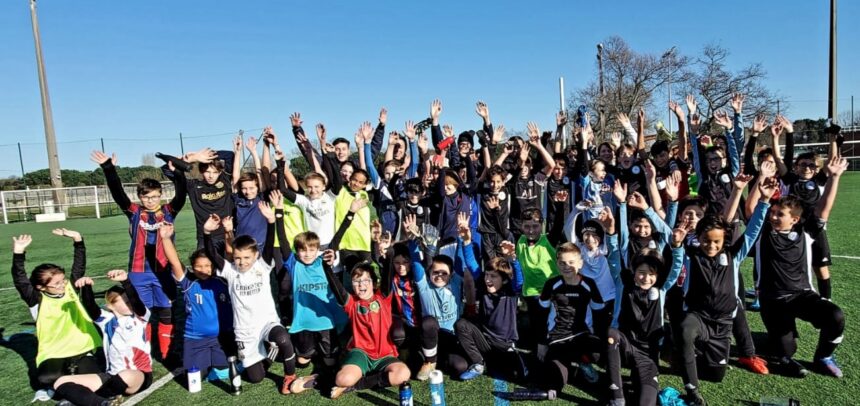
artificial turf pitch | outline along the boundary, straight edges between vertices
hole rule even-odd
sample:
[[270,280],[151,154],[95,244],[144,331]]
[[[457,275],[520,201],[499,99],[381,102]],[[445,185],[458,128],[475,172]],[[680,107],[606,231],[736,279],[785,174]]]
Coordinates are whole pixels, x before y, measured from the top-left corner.
[[[800,400],[802,405],[860,405],[860,345],[857,340],[860,324],[853,319],[860,308],[860,271],[860,218],[857,214],[860,197],[860,174],[850,172],[842,179],[838,199],[828,227],[828,233],[835,265],[831,269],[834,302],[841,306],[846,316],[845,338],[835,355],[846,376],[840,380],[813,373],[802,380],[778,375],[759,376],[733,364],[722,383],[703,383],[701,391],[711,405],[757,405],[763,396],[788,397]],[[50,230],[59,226],[82,232],[87,245],[87,275],[93,277],[103,275],[110,269],[126,267],[128,246],[127,221],[123,215],[108,218],[71,220],[60,223],[18,223],[0,226],[0,270],[0,314],[0,405],[18,405],[29,403],[34,393],[28,378],[28,364],[32,369],[35,355],[34,321],[11,283],[11,235],[32,234],[34,241],[28,250],[27,270],[42,262],[52,262],[70,268],[72,248],[71,240],[51,235]],[[221,404],[246,403],[263,405],[276,403],[329,404],[334,402],[314,391],[292,396],[282,396],[278,390],[283,377],[279,363],[270,368],[269,379],[254,385],[244,383],[242,395],[232,396],[226,392],[226,385],[204,384],[201,392],[192,395],[186,391],[182,374],[153,392],[139,403],[144,405],[191,404]],[[485,376],[470,382],[462,382],[446,379],[447,403],[454,405],[505,403],[493,395],[493,391],[514,389],[514,385]],[[568,385],[557,401],[545,403],[605,404],[609,385],[603,373],[600,382],[591,386],[574,379],[575,386]],[[385,390],[354,392],[335,401],[340,404],[399,404],[396,387]],[[186,257],[195,246],[193,218],[189,207],[177,219],[178,245],[181,257]],[[818,334],[808,323],[798,322],[800,338],[797,359],[807,363],[811,360]],[[758,313],[748,312],[749,322],[759,353],[767,356],[769,350],[763,326]],[[430,405],[427,383],[412,381],[415,404]],[[681,379],[662,364],[660,385],[682,389]],[[752,286],[750,259],[743,266],[746,285]],[[156,362],[154,376],[156,381],[167,374],[167,370]],[[109,280],[96,279],[96,291],[101,292],[109,286]],[[298,373],[309,373],[309,368]]]

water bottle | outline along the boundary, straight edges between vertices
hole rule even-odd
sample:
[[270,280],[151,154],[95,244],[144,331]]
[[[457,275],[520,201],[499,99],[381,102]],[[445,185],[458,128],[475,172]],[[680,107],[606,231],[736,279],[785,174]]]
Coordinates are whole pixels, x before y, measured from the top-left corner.
[[446,404],[444,388],[443,373],[439,370],[433,370],[430,374],[429,378],[430,386],[430,404],[434,406],[445,406]]
[[409,382],[405,382],[400,385],[399,395],[400,399],[400,406],[413,406],[413,395],[411,386]]
[[229,366],[229,375],[230,383],[233,395],[239,395],[241,392],[241,387],[242,383],[241,376],[238,370],[237,361],[237,357],[232,356],[228,358]]
[[187,376],[188,388],[189,392],[194,393],[200,392],[202,388],[201,383],[201,375],[200,371],[196,366],[192,366],[191,368],[187,370]]
[[504,397],[508,400],[518,401],[523,400],[552,400],[556,399],[557,394],[555,390],[550,390],[546,391],[542,390],[518,389]]
[[760,399],[760,406],[800,406],[800,401],[795,399],[781,397],[769,396],[762,396]]

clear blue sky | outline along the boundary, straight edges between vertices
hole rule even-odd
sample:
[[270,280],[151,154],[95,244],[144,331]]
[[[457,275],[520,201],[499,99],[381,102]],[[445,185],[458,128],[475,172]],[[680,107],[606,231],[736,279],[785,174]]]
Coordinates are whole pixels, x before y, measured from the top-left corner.
[[[564,76],[568,89],[582,85],[596,75],[595,44],[612,35],[621,35],[635,50],[658,53],[674,45],[684,54],[696,54],[704,44],[715,42],[729,49],[732,68],[760,61],[768,72],[767,84],[791,101],[790,117],[819,117],[826,116],[828,16],[828,1],[786,1],[662,2],[620,1],[586,2],[562,1],[519,2],[271,1],[160,1],[131,2],[40,0],[38,11],[62,168],[91,169],[88,152],[99,147],[98,138],[105,138],[105,150],[118,152],[121,164],[139,165],[143,152],[179,152],[178,132],[186,135],[185,150],[207,146],[229,148],[230,132],[273,125],[280,136],[289,137],[289,113],[301,111],[308,131],[320,120],[328,126],[330,137],[351,136],[362,120],[375,121],[380,105],[390,110],[389,129],[400,129],[404,120],[426,118],[431,100],[438,97],[444,102],[443,119],[458,131],[479,126],[473,103],[480,98],[489,104],[493,121],[520,130],[528,120],[550,129],[558,103],[557,77]],[[16,142],[22,142],[26,171],[47,167],[28,0],[0,1],[0,178],[20,174]],[[848,110],[849,95],[860,95],[859,75],[860,2],[844,0],[839,3],[839,111]]]

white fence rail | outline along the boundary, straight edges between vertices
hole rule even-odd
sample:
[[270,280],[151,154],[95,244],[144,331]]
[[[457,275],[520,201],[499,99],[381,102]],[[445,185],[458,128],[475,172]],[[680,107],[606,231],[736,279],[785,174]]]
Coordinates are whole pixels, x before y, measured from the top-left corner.
[[[99,218],[103,216],[120,214],[120,211],[114,202],[106,185],[94,186],[4,191],[0,192],[0,205],[2,212],[4,224],[23,221],[33,221],[38,214],[45,214],[62,213],[68,218]],[[173,198],[175,191],[172,182],[164,182],[162,186],[162,200],[167,201]],[[139,201],[136,192],[136,184],[124,184],[124,190],[132,201]]]

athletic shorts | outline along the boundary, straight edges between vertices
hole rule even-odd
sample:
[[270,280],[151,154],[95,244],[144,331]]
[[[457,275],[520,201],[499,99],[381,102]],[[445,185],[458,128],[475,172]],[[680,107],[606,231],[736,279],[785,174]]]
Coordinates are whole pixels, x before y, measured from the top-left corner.
[[708,366],[717,367],[725,367],[728,365],[730,346],[730,342],[732,335],[732,324],[731,320],[727,323],[709,320],[703,318],[697,314],[693,313],[687,314],[696,318],[699,325],[700,334],[696,342],[696,348],[704,356],[704,360]]
[[[132,272],[128,273],[128,279],[135,288],[143,304],[150,309],[154,307],[163,307],[170,308],[172,300],[171,298],[175,298],[176,288],[176,284],[168,270],[157,274],[152,272]],[[165,281],[162,274],[167,276],[171,280]]]
[[832,265],[829,243],[826,232],[826,229],[821,229],[818,235],[814,240],[811,246],[812,264],[815,268]]
[[195,339],[185,338],[183,349],[183,366],[187,369],[193,367],[197,367],[205,375],[210,367],[214,367],[223,368],[227,366],[226,356],[217,337],[204,337],[206,338]]
[[343,365],[353,365],[360,368],[363,376],[365,376],[371,373],[384,371],[386,367],[396,362],[400,362],[398,358],[391,356],[386,356],[379,359],[372,359],[363,351],[359,349],[353,349],[349,351],[344,360]]
[[268,336],[273,328],[280,326],[279,323],[269,322],[260,329],[259,334],[251,335],[244,339],[237,336],[236,340],[238,348],[239,357],[242,361],[243,368],[247,368],[267,358],[268,356]]
[[[144,379],[140,387],[136,393],[144,391],[150,387],[152,383],[152,372],[144,372]],[[114,375],[104,372],[97,374],[100,380],[102,385],[103,385]]]

